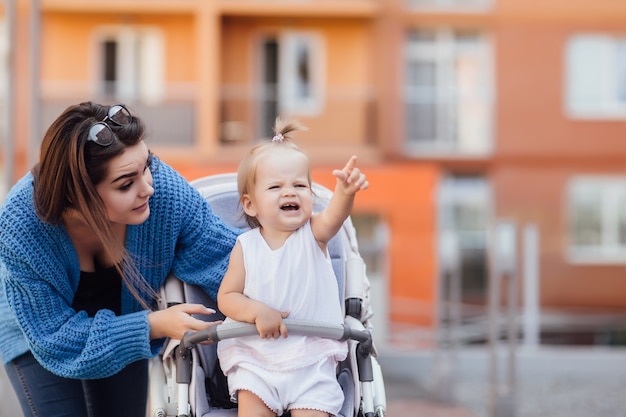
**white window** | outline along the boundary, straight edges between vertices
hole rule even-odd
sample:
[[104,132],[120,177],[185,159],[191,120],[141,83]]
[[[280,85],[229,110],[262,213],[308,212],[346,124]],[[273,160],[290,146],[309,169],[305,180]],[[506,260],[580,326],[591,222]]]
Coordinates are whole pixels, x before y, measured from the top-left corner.
[[378,334],[374,341],[380,347],[387,342],[389,324],[388,319],[388,313],[389,309],[388,300],[389,267],[388,262],[389,233],[388,226],[378,214],[354,213],[351,217],[357,236],[359,252],[366,264],[366,273],[369,281],[370,307],[374,313],[372,323]]
[[164,43],[161,31],[156,28],[128,26],[99,27],[95,32],[95,49],[96,53],[95,86],[97,95],[125,102],[137,100],[147,103],[154,103],[162,99],[164,92]]
[[451,175],[444,178],[439,185],[438,198],[439,261],[442,272],[457,267],[461,277],[461,297],[465,302],[474,303],[483,302],[487,291],[487,268],[486,261],[487,239],[487,229],[491,220],[492,206],[491,190],[486,178],[479,176],[459,176]]
[[358,241],[359,252],[366,264],[369,277],[380,277],[386,279],[388,274],[387,267],[387,257],[386,255],[389,237],[388,227],[378,215],[374,214],[362,214],[356,213],[351,215],[352,222],[356,230]]
[[569,247],[568,255],[571,262],[592,263],[626,263],[626,177],[578,177],[571,180],[567,189],[567,202],[569,235],[568,242]]
[[491,152],[492,134],[492,62],[489,43],[485,37],[475,32],[457,32],[448,30],[428,31],[411,32],[408,39],[406,50],[405,104],[406,130],[406,151],[409,155],[422,156],[432,154],[473,154],[483,155]]
[[286,31],[276,36],[269,36],[262,38],[259,47],[261,60],[260,65],[259,84],[259,115],[258,134],[261,138],[271,132],[276,116],[317,116],[322,110],[324,101],[325,81],[325,50],[324,41],[321,35],[315,32]]
[[626,36],[618,37],[596,34],[574,36],[567,42],[565,57],[565,95],[565,104],[567,114],[572,117],[597,119],[608,118],[626,118]]
[[324,63],[323,42],[321,36],[315,33],[295,32],[289,32],[280,36],[278,87],[280,114],[317,115],[321,110],[323,98],[324,72],[325,67]]

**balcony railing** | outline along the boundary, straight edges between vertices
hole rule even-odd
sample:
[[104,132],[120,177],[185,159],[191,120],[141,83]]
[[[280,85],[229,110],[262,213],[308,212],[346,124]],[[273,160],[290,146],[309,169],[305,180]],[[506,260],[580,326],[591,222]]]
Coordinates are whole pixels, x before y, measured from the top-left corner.
[[[367,88],[337,87],[327,87],[315,111],[306,113],[292,111],[281,104],[277,98],[251,85],[223,85],[220,89],[218,125],[214,140],[225,146],[236,144],[247,144],[271,135],[275,117],[296,118],[308,128],[308,133],[298,136],[316,146],[336,145],[357,146],[372,146],[378,143],[377,134],[378,118],[375,98]],[[63,85],[56,86],[46,85],[39,111],[38,137],[42,138],[47,128],[68,106],[90,99],[97,102],[111,104],[120,102],[125,104],[145,122],[147,139],[151,145],[173,147],[193,147],[200,141],[196,127],[198,114],[196,90],[188,86],[167,86],[165,95],[157,102],[146,102],[139,99],[125,99],[86,93],[84,88],[65,88],[63,94],[58,93]]]
[[[146,139],[150,145],[192,147],[196,140],[196,128],[195,124],[196,114],[196,106],[193,100],[165,102],[157,104],[148,104],[132,101],[124,101],[131,111],[142,119],[146,127]],[[42,138],[48,126],[69,106],[85,99],[78,98],[74,100],[69,99],[57,100],[42,100],[41,105],[41,113],[39,129],[40,133],[39,137]],[[111,104],[116,99],[108,100],[94,100],[94,101]]]
[[256,88],[250,85],[222,85],[220,108],[221,131],[220,140],[224,143],[244,143],[271,136],[275,117],[299,119],[310,130],[306,135],[306,139],[317,145],[333,145],[337,144],[354,145],[375,145],[377,141],[377,112],[376,99],[368,89],[356,87],[327,87],[313,110],[299,111],[281,103],[277,95],[266,88]]

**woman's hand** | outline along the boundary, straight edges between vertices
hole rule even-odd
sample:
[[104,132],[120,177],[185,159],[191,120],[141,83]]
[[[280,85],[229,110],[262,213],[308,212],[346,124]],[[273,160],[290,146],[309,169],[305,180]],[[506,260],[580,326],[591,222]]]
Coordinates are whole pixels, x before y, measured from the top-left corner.
[[150,312],[147,317],[150,328],[150,339],[157,339],[166,337],[179,340],[183,338],[184,334],[189,331],[197,331],[206,329],[214,325],[222,323],[221,321],[213,322],[206,322],[195,318],[190,315],[195,314],[202,314],[206,315],[216,313],[213,309],[208,308],[201,304],[191,304],[183,303],[161,310]]

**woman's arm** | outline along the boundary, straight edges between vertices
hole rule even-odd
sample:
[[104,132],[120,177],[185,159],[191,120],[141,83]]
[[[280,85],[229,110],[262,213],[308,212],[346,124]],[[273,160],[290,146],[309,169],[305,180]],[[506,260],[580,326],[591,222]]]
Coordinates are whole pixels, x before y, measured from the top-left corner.
[[[225,224],[213,211],[204,197],[174,170],[165,165],[169,170],[160,174],[168,174],[163,180],[163,191],[167,196],[168,201],[164,203],[164,211],[158,215],[163,216],[162,224],[174,223],[176,228],[174,259],[172,265],[172,272],[182,281],[200,286],[209,295],[215,299],[217,295],[217,291],[228,266],[230,253],[241,230]],[[164,168],[160,167],[159,172]]]
[[7,275],[3,278],[7,301],[26,339],[29,348],[37,359],[45,368],[58,375],[69,378],[86,379],[107,377],[118,372],[131,362],[150,357],[157,353],[160,346],[151,346],[148,335],[149,329],[146,317],[147,311],[117,316],[111,310],[100,310],[92,317],[88,317],[85,311],[76,311],[70,307],[71,294],[62,290],[68,281],[67,272],[56,269],[51,270],[59,284],[61,290],[50,283],[42,272],[24,268],[13,268],[18,264],[12,264],[7,271]]

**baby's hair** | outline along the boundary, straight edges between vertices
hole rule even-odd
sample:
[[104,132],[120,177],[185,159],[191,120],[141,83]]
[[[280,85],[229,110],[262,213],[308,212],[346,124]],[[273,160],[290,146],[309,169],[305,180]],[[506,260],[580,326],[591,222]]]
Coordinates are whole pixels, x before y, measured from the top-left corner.
[[[304,151],[292,140],[294,139],[293,132],[305,130],[308,129],[299,122],[295,120],[284,120],[277,116],[273,129],[274,137],[270,140],[264,140],[252,147],[246,156],[244,157],[239,166],[237,180],[240,199],[246,194],[250,194],[252,191],[256,182],[256,170],[259,159],[265,154],[272,151],[276,146],[287,147],[303,155],[308,158]],[[256,218],[245,215],[245,219],[248,225],[252,228],[260,226]],[[311,185],[311,178],[309,172],[309,185]]]
[[289,141],[293,140],[291,133],[297,131],[306,130],[306,128],[299,122],[295,120],[283,120],[279,117],[276,119],[273,131],[276,135],[272,138],[272,142],[281,142],[286,139]]

